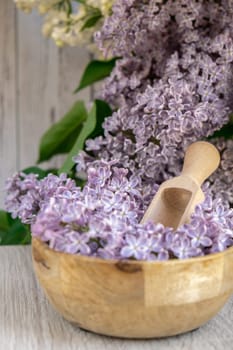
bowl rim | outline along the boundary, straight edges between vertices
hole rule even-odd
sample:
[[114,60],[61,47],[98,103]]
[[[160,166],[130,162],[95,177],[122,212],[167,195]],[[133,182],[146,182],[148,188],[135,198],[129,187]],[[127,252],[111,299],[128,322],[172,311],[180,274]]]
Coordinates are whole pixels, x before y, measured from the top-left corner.
[[119,259],[104,259],[99,257],[87,256],[83,255],[73,254],[57,251],[49,247],[49,245],[45,242],[36,237],[32,237],[32,247],[33,249],[34,242],[49,251],[56,255],[72,258],[78,260],[85,262],[93,262],[105,264],[110,265],[121,264],[142,265],[146,266],[151,265],[159,266],[160,265],[183,264],[199,262],[205,262],[209,260],[213,260],[224,256],[229,254],[233,254],[233,246],[228,248],[221,252],[214,253],[202,256],[195,257],[183,259],[172,259],[161,261],[151,260],[141,260]]

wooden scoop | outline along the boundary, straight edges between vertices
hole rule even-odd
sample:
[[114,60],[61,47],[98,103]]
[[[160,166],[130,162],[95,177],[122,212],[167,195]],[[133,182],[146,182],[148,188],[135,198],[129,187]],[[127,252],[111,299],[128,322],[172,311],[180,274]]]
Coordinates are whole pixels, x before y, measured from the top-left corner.
[[165,182],[161,185],[150,205],[145,213],[141,223],[145,223],[149,221],[156,223],[162,223],[164,226],[176,229],[181,225],[188,222],[192,213],[194,212],[195,206],[204,200],[204,194],[200,187],[205,180],[216,170],[220,162],[220,156],[218,151],[211,143],[199,141],[190,145],[187,150],[185,156],[183,169],[181,175]]

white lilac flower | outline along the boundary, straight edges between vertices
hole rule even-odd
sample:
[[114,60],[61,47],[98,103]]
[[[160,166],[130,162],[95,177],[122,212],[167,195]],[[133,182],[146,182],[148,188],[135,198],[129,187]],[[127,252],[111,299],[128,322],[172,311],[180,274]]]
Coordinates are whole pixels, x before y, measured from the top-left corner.
[[17,7],[27,13],[30,13],[32,10],[36,5],[37,0],[14,0],[14,3],[15,1]]
[[[92,50],[97,51],[96,47],[93,43],[93,37],[94,31],[100,28],[104,18],[108,16],[111,12],[113,0],[100,0],[98,1],[88,0],[78,5],[76,1],[66,0],[14,0],[17,7],[25,12],[30,13],[33,9],[37,9],[40,14],[45,16],[42,31],[44,35],[52,38],[59,47],[64,45],[75,46],[85,44]],[[93,27],[88,27],[84,28],[86,22],[92,18],[96,19],[96,22]]]

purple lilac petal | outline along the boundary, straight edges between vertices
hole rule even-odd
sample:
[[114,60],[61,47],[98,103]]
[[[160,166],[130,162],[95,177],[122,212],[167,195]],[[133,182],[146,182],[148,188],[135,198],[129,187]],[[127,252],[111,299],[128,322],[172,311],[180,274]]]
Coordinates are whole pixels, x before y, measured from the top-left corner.
[[[208,185],[205,186],[206,200],[197,206],[189,224],[184,225],[175,231],[160,224],[147,223],[141,224],[143,201],[142,188],[138,188],[139,194],[135,192],[133,186],[131,191],[124,186],[113,187],[119,180],[124,184],[130,181],[131,175],[119,166],[116,172],[116,162],[112,163],[101,164],[102,169],[99,174],[101,182],[97,179],[98,184],[104,181],[105,185],[102,191],[94,190],[92,181],[87,183],[82,190],[65,179],[50,176],[46,179],[40,181],[33,177],[24,175],[17,179],[17,185],[19,189],[17,196],[9,194],[8,202],[13,201],[12,213],[15,213],[15,203],[18,203],[17,211],[25,213],[25,207],[28,207],[26,219],[34,217],[31,227],[33,236],[37,237],[48,244],[50,248],[72,254],[92,255],[106,259],[120,259],[157,260],[162,261],[174,258],[183,259],[222,251],[233,245],[233,209],[219,198],[214,199]],[[40,197],[35,195],[28,205],[28,197],[21,188],[32,184],[32,180],[38,193],[45,193]],[[45,192],[49,183],[49,193]],[[98,162],[93,165],[99,169]],[[34,200],[37,204],[37,211],[35,211],[35,205]]]
[[101,96],[114,107],[115,112],[103,122],[104,136],[86,141],[86,149],[74,158],[78,175],[86,176],[87,184],[82,190],[63,174],[59,177],[51,174],[41,181],[36,175],[19,173],[7,181],[6,209],[15,217],[19,217],[23,222],[31,224],[33,236],[47,242],[52,249],[73,254],[91,255],[107,259],[166,260],[176,258],[183,259],[222,251],[233,245],[233,203],[233,140],[212,139],[221,154],[221,165],[203,187],[206,195],[205,201],[196,207],[189,224],[184,225],[174,232],[160,224],[148,223],[144,225],[139,223],[148,205],[162,182],[180,173],[185,150],[190,143],[209,137],[229,121],[229,114],[233,112],[232,82],[233,78],[233,2],[229,0],[150,1],[133,0],[116,0],[111,16],[107,18],[101,31],[96,34],[96,41],[105,54],[120,57],[109,78],[105,80]]

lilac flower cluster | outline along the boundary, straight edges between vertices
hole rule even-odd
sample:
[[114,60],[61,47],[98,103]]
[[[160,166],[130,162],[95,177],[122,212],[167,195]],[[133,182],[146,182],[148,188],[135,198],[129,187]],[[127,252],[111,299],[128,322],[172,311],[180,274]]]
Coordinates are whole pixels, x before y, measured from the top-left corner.
[[219,169],[211,176],[210,181],[211,184],[210,189],[213,196],[217,196],[221,198],[224,202],[228,202],[233,204],[233,185],[232,187],[233,181],[233,140],[218,139],[214,141],[215,145],[219,150],[221,154],[221,163]]
[[[104,91],[106,98],[111,100],[115,105],[121,96],[121,101],[129,100],[131,96],[134,104],[135,100],[135,93],[144,92],[146,87],[153,84],[165,76],[168,66],[173,70],[178,64],[182,71],[175,74],[178,78],[193,79],[195,74],[198,92],[203,96],[207,92],[207,96],[212,94],[214,81],[219,85],[216,90],[226,88],[227,80],[226,75],[230,73],[230,65],[233,57],[232,44],[232,21],[233,5],[231,0],[210,1],[200,0],[163,1],[149,0],[142,2],[138,0],[117,0],[113,8],[113,13],[111,17],[107,18],[101,32],[96,33],[96,39],[101,49],[107,54],[109,53],[116,56],[122,56],[109,80]],[[229,95],[229,88],[224,92]],[[222,74],[223,82],[219,81]],[[124,28],[121,27],[124,22]]]
[[38,175],[32,174],[27,175],[23,173],[16,173],[15,175],[8,179],[6,183],[6,187],[7,195],[5,199],[5,204],[6,210],[10,212],[13,218],[19,217],[23,223],[31,224],[35,221],[38,211],[43,208],[44,204],[45,206],[50,197],[66,193],[67,191],[76,189],[75,183],[72,179],[68,179],[66,175],[62,174],[60,177],[50,174],[45,178],[41,180],[38,179]]
[[[72,254],[79,254],[107,259],[167,260],[173,258],[189,258],[221,251],[233,245],[233,210],[227,205],[223,205],[220,199],[212,200],[212,195],[207,195],[205,202],[197,206],[190,223],[182,226],[175,232],[170,228],[166,228],[162,225],[150,223],[144,224],[139,223],[147,206],[158,188],[156,184],[150,196],[145,196],[142,190],[140,177],[132,176],[128,170],[120,167],[116,162],[95,161],[88,171],[88,182],[82,190],[74,185],[72,181],[67,180],[64,176],[58,177],[51,175],[39,182],[34,176],[20,174],[20,179],[15,177],[11,182],[7,202],[9,211],[21,217],[24,221],[32,223],[32,234],[48,244],[51,249]],[[12,188],[15,188],[15,196],[12,196]],[[28,193],[33,194],[28,197]]]
[[113,259],[165,260],[175,258],[189,258],[221,251],[233,245],[233,209],[229,209],[233,202],[233,140],[212,140],[221,152],[221,167],[212,177],[206,189],[206,200],[196,208],[189,224],[184,225],[175,231],[160,224],[140,224],[140,220],[162,181],[180,173],[185,149],[190,143],[210,136],[227,122],[233,107],[232,84],[233,80],[233,2],[228,0],[144,0],[116,0],[112,16],[105,21],[102,31],[96,34],[96,40],[105,53],[121,57],[104,87],[103,98],[119,109],[104,122],[104,136],[86,142],[86,152],[82,151],[74,160],[77,164],[77,172],[87,171],[87,183],[82,190],[64,176],[58,177],[51,175],[40,181],[33,175],[18,174],[8,182],[7,208],[14,216],[32,224],[32,233],[57,251]]
[[[87,140],[86,151],[93,155],[95,159],[102,158],[107,160],[118,159],[124,167],[129,168],[133,174],[141,177],[143,187],[149,189],[155,182],[160,183],[166,179],[179,173],[181,169],[181,160],[187,145],[197,140],[204,139],[211,135],[228,121],[229,113],[233,111],[232,83],[233,79],[233,2],[227,0],[213,1],[198,0],[164,1],[117,0],[113,8],[113,15],[106,20],[101,32],[96,33],[96,39],[105,53],[121,56],[110,77],[106,80],[103,97],[113,105],[121,108],[104,122],[105,135],[94,140]],[[211,181],[215,183],[214,189],[219,193],[218,188],[226,189],[225,183],[231,183],[232,173],[226,170],[222,161],[222,167],[218,174],[218,182],[214,177]],[[77,170],[86,170],[90,161],[89,156],[82,152],[76,159],[78,165]],[[230,143],[226,142],[225,161],[231,167]],[[232,195],[225,193],[223,197],[232,203]]]

